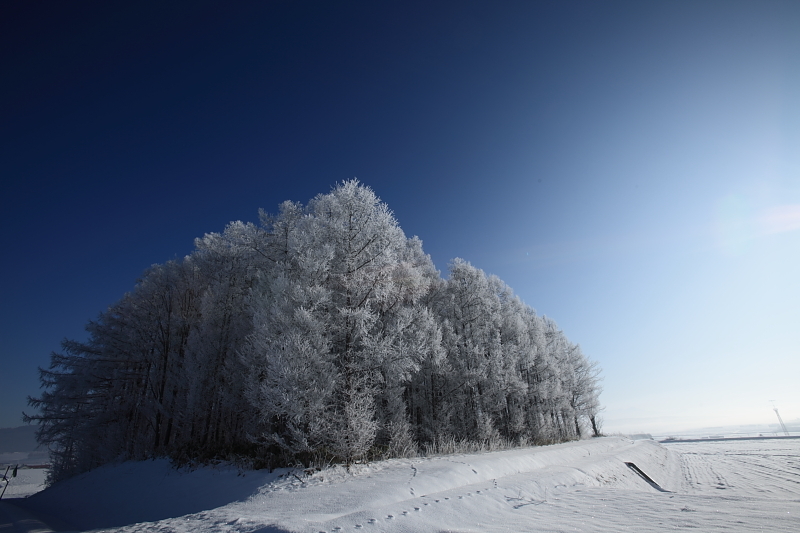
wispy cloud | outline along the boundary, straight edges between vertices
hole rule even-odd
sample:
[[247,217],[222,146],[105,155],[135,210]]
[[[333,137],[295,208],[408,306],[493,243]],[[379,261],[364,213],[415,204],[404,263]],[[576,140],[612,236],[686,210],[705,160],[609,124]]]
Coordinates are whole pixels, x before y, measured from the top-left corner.
[[786,205],[776,206],[766,210],[760,217],[760,226],[764,234],[772,234],[800,230],[800,204],[795,204],[791,205]]
[[800,204],[779,205],[766,208],[756,208],[746,197],[732,195],[720,201],[711,224],[688,224],[680,226],[666,226],[655,229],[650,228],[589,237],[547,242],[536,242],[505,250],[503,256],[508,264],[530,263],[540,267],[573,264],[604,259],[641,256],[667,250],[683,253],[715,246],[729,253],[736,255],[747,252],[761,237],[800,230]]
[[751,199],[741,194],[736,195],[732,194],[721,199],[717,206],[714,226],[717,244],[722,250],[737,255],[751,249],[752,245],[761,237],[800,230],[800,204],[788,204],[756,207]]

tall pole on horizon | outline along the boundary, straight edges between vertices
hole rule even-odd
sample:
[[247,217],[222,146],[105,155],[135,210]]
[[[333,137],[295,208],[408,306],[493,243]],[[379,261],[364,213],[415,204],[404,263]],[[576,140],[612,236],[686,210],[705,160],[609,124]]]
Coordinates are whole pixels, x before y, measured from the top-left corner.
[[778,418],[781,427],[786,436],[789,436],[789,433],[778,411],[778,409],[775,405],[773,400],[770,401],[773,403],[773,409],[775,412]]

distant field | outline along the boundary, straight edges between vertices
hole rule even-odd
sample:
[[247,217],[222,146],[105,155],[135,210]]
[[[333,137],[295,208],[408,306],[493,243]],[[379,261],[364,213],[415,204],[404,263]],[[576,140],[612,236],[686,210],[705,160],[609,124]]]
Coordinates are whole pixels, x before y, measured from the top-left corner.
[[665,445],[668,449],[680,453],[682,468],[682,484],[681,491],[690,494],[746,498],[782,499],[800,501],[800,439],[760,439],[726,440],[702,442],[670,443]]
[[46,449],[40,449],[34,435],[38,427],[34,425],[28,425],[12,428],[0,428],[0,463],[5,471],[5,465],[26,464],[43,464],[49,462],[49,455]]
[[[16,478],[11,478],[3,498],[15,498],[26,497],[36,493],[44,489],[44,484],[47,473],[47,469],[34,469],[20,468],[17,472]],[[0,473],[5,472],[5,466]],[[0,485],[0,493],[2,490],[2,485]]]

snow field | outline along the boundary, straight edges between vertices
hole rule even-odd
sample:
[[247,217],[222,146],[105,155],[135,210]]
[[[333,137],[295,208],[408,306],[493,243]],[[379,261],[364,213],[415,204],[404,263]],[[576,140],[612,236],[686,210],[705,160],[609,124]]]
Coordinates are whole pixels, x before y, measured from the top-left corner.
[[[2,498],[16,498],[25,497],[37,493],[45,488],[45,481],[47,473],[47,469],[39,469],[19,468],[15,478],[11,478]],[[2,492],[6,482],[0,483],[0,492]],[[2,467],[1,475],[6,467]],[[10,470],[7,475],[11,477]]]
[[716,442],[685,444],[668,444],[668,448],[681,454],[683,483],[682,491],[692,494],[705,494],[716,493],[723,495],[775,497],[789,499],[800,499],[800,439],[777,439],[775,440],[754,440],[742,441],[733,446],[723,442]]
[[[330,469],[308,476],[296,471],[239,472],[229,467],[177,472],[162,460],[109,466],[65,482],[21,502],[34,513],[47,512],[79,529],[108,528],[116,533],[223,533],[327,532],[360,531],[380,532],[587,531],[667,531],[689,529],[696,531],[800,531],[800,440],[703,443],[661,445],[652,441],[633,441],[623,438],[603,438],[544,447],[466,455],[394,460]],[[624,464],[632,461],[669,493],[657,491]]]

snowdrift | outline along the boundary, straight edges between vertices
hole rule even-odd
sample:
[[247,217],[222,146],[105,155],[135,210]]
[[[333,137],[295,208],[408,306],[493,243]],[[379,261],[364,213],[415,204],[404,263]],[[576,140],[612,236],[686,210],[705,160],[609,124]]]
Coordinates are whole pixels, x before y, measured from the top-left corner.
[[[174,531],[180,525],[196,531],[213,516],[215,524],[238,524],[238,531],[249,530],[244,524],[270,526],[276,531],[334,531],[336,527],[349,529],[381,524],[388,527],[396,517],[404,516],[411,530],[431,530],[434,514],[444,527],[452,513],[462,513],[465,498],[473,511],[498,506],[498,502],[522,506],[541,502],[578,487],[608,487],[649,492],[657,491],[625,463],[634,463],[665,490],[676,490],[681,483],[680,456],[653,441],[633,441],[623,438],[605,438],[556,445],[477,454],[385,461],[346,468],[336,467],[309,475],[290,470],[241,472],[231,467],[206,467],[190,471],[176,471],[165,461],[131,462],[100,468],[52,487],[25,500],[23,505],[33,512],[55,517],[79,529],[118,527],[137,523],[166,521],[163,525]],[[432,507],[441,507],[436,513],[431,513]]]

